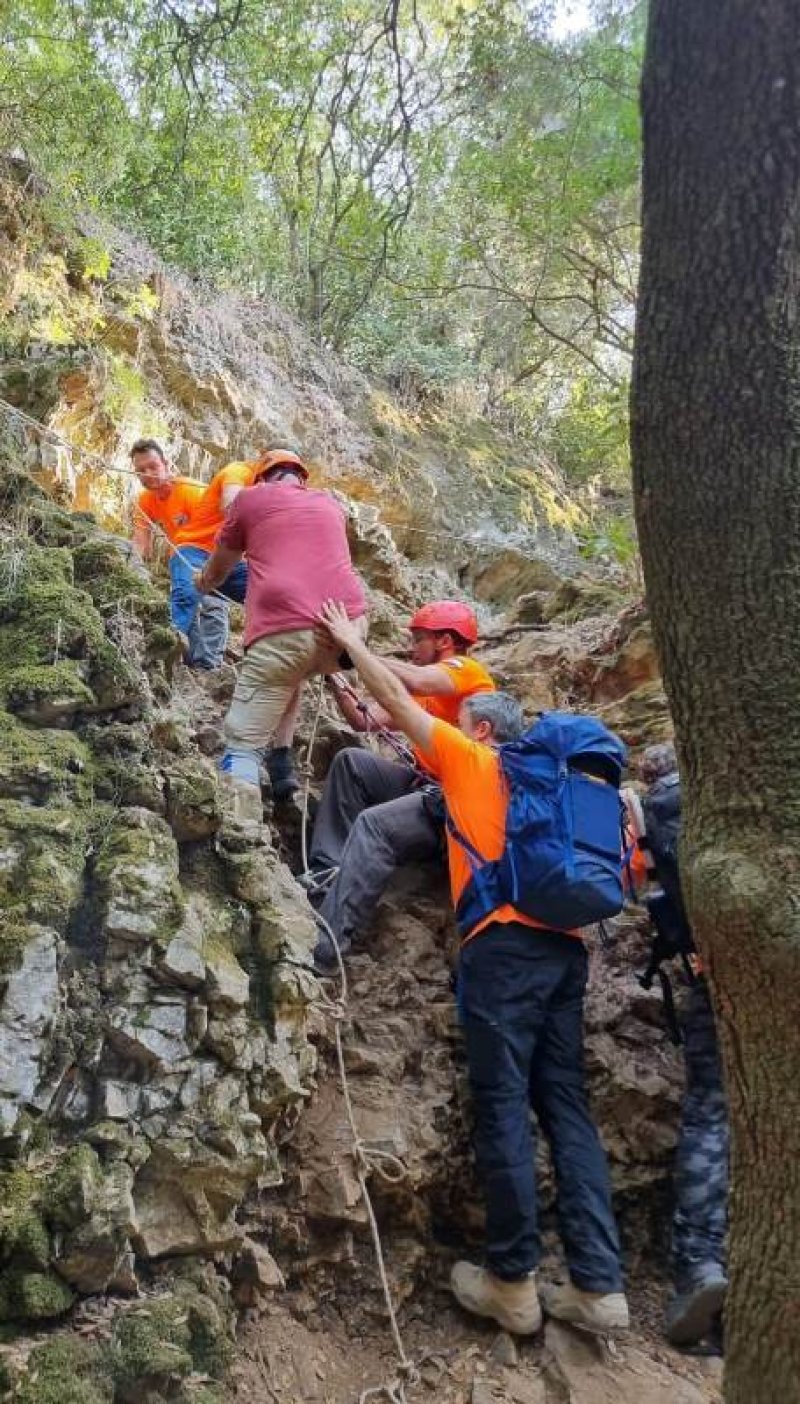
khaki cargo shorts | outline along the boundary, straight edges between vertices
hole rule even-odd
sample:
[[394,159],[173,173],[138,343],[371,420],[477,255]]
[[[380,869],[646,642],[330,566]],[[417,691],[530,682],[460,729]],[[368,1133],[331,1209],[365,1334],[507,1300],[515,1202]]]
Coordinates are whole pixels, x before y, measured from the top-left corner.
[[[260,637],[247,650],[240,668],[233,697],[224,725],[225,743],[232,748],[260,749],[267,745],[289,707],[298,705],[301,686],[311,676],[337,671],[339,648],[319,641],[311,628]],[[366,615],[357,621],[366,637],[367,625]]]

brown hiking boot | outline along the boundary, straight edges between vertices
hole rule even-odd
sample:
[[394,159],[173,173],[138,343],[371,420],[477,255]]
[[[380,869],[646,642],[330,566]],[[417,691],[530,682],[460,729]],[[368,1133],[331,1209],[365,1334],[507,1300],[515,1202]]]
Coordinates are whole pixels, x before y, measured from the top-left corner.
[[451,1276],[451,1290],[462,1307],[473,1314],[493,1319],[509,1333],[520,1335],[534,1334],[541,1328],[542,1314],[537,1294],[535,1273],[513,1282],[499,1279],[486,1269],[478,1267],[465,1261],[455,1263]]
[[612,1334],[629,1329],[629,1311],[624,1293],[598,1293],[584,1291],[569,1282],[565,1284],[553,1284],[543,1285],[539,1293],[542,1307],[547,1315],[597,1334]]

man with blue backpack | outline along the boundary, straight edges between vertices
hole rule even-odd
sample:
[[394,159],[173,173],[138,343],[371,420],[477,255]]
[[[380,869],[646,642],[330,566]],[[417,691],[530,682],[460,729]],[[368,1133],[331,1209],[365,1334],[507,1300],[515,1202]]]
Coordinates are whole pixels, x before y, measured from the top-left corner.
[[[321,618],[336,643],[347,650],[366,687],[418,749],[441,784],[446,804],[451,884],[462,945],[458,995],[474,1103],[476,1156],[486,1198],[487,1268],[460,1261],[453,1269],[451,1287],[461,1305],[519,1335],[537,1332],[543,1312],[603,1334],[628,1328],[628,1316],[606,1158],[589,1110],[583,1060],[583,1001],[589,962],[579,928],[617,912],[622,906],[620,781],[625,752],[619,740],[592,719],[548,712],[524,737],[521,707],[506,693],[479,693],[463,700],[458,728],[428,714],[363,643],[341,607],[328,601]],[[536,1270],[540,1255],[531,1106],[551,1146],[558,1190],[558,1219],[571,1277],[567,1285],[537,1289]]]

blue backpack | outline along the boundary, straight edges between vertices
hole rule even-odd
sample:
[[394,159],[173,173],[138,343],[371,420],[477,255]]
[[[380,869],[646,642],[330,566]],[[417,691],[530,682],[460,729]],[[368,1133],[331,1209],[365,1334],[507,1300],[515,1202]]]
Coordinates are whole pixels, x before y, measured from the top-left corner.
[[447,818],[448,831],[468,856],[473,874],[456,907],[456,921],[463,937],[496,908],[507,903],[550,928],[561,931],[584,927],[620,912],[623,904],[622,868],[623,812],[619,789],[626,753],[623,743],[600,722],[592,718],[552,710],[541,714],[538,721],[518,740],[499,746],[498,755],[509,790],[504,853],[498,860],[486,861]]

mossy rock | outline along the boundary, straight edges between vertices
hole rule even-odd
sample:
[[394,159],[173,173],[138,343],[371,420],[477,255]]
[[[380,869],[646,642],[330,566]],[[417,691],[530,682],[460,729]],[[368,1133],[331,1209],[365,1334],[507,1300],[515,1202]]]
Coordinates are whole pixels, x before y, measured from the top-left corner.
[[39,1213],[30,1205],[26,1210],[20,1213],[11,1224],[4,1226],[0,1224],[3,1243],[3,1254],[13,1258],[17,1263],[21,1260],[31,1267],[44,1271],[48,1268],[50,1261],[50,1239]]
[[166,774],[167,792],[167,818],[178,842],[202,840],[219,830],[222,816],[221,799],[218,775],[210,761],[200,756],[193,756],[175,762]]
[[92,708],[95,703],[94,694],[80,675],[79,665],[74,660],[64,660],[53,664],[31,665],[13,669],[6,676],[4,687],[6,705],[11,712],[19,715],[23,721],[49,728],[58,723],[70,724],[82,709]]
[[59,804],[36,807],[11,799],[0,800],[0,846],[4,859],[0,866],[0,916],[9,921],[18,921],[23,927],[36,922],[62,931],[68,919],[71,906],[80,894],[86,843],[86,815],[79,807]]
[[83,512],[72,512],[60,507],[48,497],[30,507],[28,513],[29,527],[37,542],[45,547],[71,547],[79,545],[93,536],[97,529],[96,523],[91,514]]
[[111,758],[95,764],[93,770],[94,790],[97,800],[109,802],[116,807],[122,806],[142,807],[164,816],[166,810],[163,779],[157,768],[140,763]]
[[188,1314],[183,1302],[172,1296],[148,1300],[145,1304],[120,1313],[114,1323],[110,1352],[113,1375],[120,1397],[124,1400],[135,1401],[144,1387],[169,1388],[192,1373],[194,1366],[191,1350],[191,1334]]
[[88,750],[81,740],[70,731],[27,727],[9,713],[0,712],[0,797],[23,798],[40,803],[57,796],[70,802],[87,803],[91,796],[91,780]]
[[43,1321],[56,1319],[66,1314],[74,1303],[74,1294],[64,1281],[53,1273],[30,1270],[16,1265],[0,1270],[0,1321]]
[[179,863],[177,846],[171,831],[164,821],[146,809],[130,808],[119,811],[105,838],[95,866],[96,891],[103,908],[104,927],[110,936],[139,944],[156,939],[166,941],[179,924],[183,914],[183,897],[179,880]]
[[628,597],[619,586],[611,582],[598,581],[586,576],[579,576],[561,582],[545,606],[544,617],[547,622],[561,621],[569,623],[619,610],[626,602]]
[[71,583],[72,558],[69,552],[43,549],[32,544],[27,547],[18,566],[0,579],[0,697],[5,696],[6,704],[30,720],[49,725],[56,716],[69,716],[81,711],[118,709],[145,700],[145,679],[108,635],[90,594]]
[[0,1399],[6,1399],[12,1390],[18,1378],[18,1374],[10,1358],[0,1352]]
[[23,1166],[0,1172],[0,1262],[8,1263],[12,1258],[24,1260],[30,1267],[46,1269],[49,1263],[49,1238],[38,1208],[41,1180]]
[[90,1214],[103,1175],[97,1152],[87,1144],[80,1144],[70,1149],[55,1168],[48,1174],[43,1198],[44,1212],[49,1223],[61,1229],[75,1228],[86,1220]]
[[[119,1313],[113,1327],[110,1356],[119,1399],[135,1404],[148,1390],[162,1390],[172,1398],[196,1400],[195,1388],[183,1392],[178,1384],[194,1374],[221,1380],[230,1364],[233,1352],[230,1332],[231,1314],[214,1282],[202,1266],[187,1263],[171,1294],[155,1298]],[[212,1389],[209,1394],[212,1401],[220,1398]]]
[[113,1404],[114,1388],[108,1353],[104,1347],[73,1335],[60,1334],[34,1348],[28,1359],[26,1371],[14,1397],[16,1404]]

